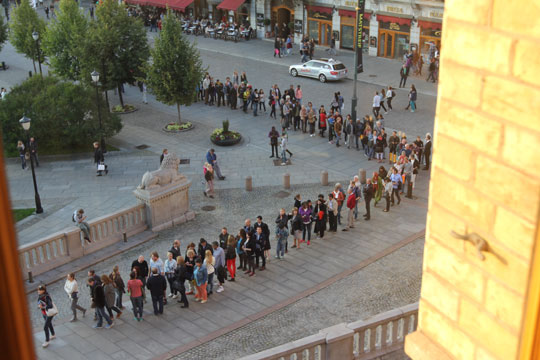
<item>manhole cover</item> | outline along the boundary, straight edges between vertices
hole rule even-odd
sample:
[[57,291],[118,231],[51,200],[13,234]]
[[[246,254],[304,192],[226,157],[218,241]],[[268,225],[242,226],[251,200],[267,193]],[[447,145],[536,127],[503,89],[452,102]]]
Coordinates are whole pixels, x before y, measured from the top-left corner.
[[180,164],[190,164],[190,159],[180,159]]
[[151,146],[145,145],[147,144],[144,144],[140,145],[134,147],[140,150],[146,149],[150,147]]
[[273,196],[280,198],[285,198],[291,195],[289,194],[291,193],[284,191],[280,191],[278,192]]
[[207,212],[215,210],[215,206],[204,206],[201,208],[203,211],[207,211]]
[[[273,160],[274,166],[282,166],[282,160],[280,159],[275,159],[277,160]],[[288,159],[286,163],[286,165],[292,165],[292,163],[290,159]]]
[[377,75],[375,74],[370,74],[369,77],[377,77]]

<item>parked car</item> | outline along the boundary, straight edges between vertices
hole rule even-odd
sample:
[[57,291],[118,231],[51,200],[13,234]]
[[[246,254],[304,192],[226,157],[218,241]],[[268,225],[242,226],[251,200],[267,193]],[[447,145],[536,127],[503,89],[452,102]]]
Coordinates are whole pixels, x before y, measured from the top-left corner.
[[314,59],[302,64],[292,65],[289,68],[290,75],[294,77],[299,76],[304,76],[318,78],[320,82],[323,82],[342,79],[347,77],[348,70],[342,62],[332,59]]

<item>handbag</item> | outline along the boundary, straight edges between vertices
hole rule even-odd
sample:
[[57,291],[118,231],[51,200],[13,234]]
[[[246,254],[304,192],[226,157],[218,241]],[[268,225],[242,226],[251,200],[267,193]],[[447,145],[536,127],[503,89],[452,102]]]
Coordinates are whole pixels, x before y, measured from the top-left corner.
[[104,171],[105,169],[105,165],[103,164],[98,164],[97,169],[99,171]]
[[52,302],[52,308],[46,309],[46,315],[47,317],[51,317],[56,315],[58,314],[58,310],[54,302]]

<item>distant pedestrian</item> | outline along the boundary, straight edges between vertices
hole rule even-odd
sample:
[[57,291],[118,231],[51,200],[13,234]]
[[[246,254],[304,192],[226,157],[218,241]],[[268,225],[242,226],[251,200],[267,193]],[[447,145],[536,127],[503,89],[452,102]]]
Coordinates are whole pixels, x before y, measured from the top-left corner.
[[225,253],[226,262],[227,270],[229,274],[230,278],[229,281],[235,281],[236,267],[236,241],[233,235],[229,235],[228,237],[226,250]]
[[411,85],[411,89],[409,93],[409,103],[407,107],[404,109],[408,110],[410,106],[411,109],[411,112],[415,112],[416,111],[416,107],[417,93],[416,89],[414,85]]
[[[219,165],[218,166],[217,156],[214,149],[212,148],[207,152],[206,157],[206,161],[211,165],[212,165],[213,170],[217,176],[219,180],[225,180],[225,176],[222,175]],[[243,75],[245,74],[244,72]]]
[[173,286],[175,291],[181,295],[181,299],[176,302],[183,303],[182,308],[186,308],[189,307],[188,300],[186,296],[185,281],[187,280],[187,268],[184,259],[181,255],[176,258],[177,266],[174,273],[174,277]]
[[[272,150],[272,154],[269,158],[278,157],[278,143],[279,133],[275,128],[273,125],[272,128],[268,135],[268,136],[270,139],[270,145]],[[275,152],[275,156],[274,154]]]
[[174,274],[177,267],[177,263],[175,258],[173,257],[173,253],[169,251],[167,254],[167,258],[165,261],[164,268],[165,272],[165,276],[169,284],[169,292],[168,296],[174,299],[178,298],[177,291],[173,285],[175,278]]
[[26,155],[25,146],[23,142],[19,140],[17,144],[17,149],[19,153],[19,156],[21,160],[22,169],[25,170],[26,168]]
[[143,292],[144,286],[142,281],[139,278],[138,280],[136,271],[132,271],[130,274],[130,279],[127,284],[127,290],[133,307],[134,319],[141,322],[143,315]]
[[366,213],[364,214],[364,218],[366,221],[370,220],[370,208],[371,200],[373,199],[374,195],[374,190],[371,177],[370,179],[369,177],[366,181],[367,182],[363,190],[364,199],[365,203]]
[[99,142],[95,142],[93,143],[94,151],[94,163],[96,164],[97,168],[97,175],[95,176],[101,176],[104,171],[107,176],[108,172],[108,167],[104,162],[104,158],[103,149],[101,149]]
[[103,324],[104,318],[107,323],[104,328],[108,329],[113,326],[113,322],[107,313],[105,309],[106,305],[106,300],[105,293],[103,287],[101,283],[97,284],[94,278],[92,277],[88,279],[89,286],[93,289],[93,300],[97,316],[97,324],[93,328],[97,329],[101,329]]
[[329,200],[328,201],[328,206],[329,228],[329,232],[336,232],[337,230],[337,224],[338,204],[334,197],[334,193],[330,193],[328,196]]
[[31,160],[33,160],[35,163],[38,168],[39,166],[39,162],[37,152],[37,144],[34,137],[31,137],[29,143],[29,152]]
[[92,5],[89,10],[90,14],[90,16],[92,19],[93,21],[94,17],[94,8]]
[[195,286],[193,274],[194,274],[195,262],[196,258],[195,256],[195,252],[194,248],[191,248],[186,251],[186,257],[185,261],[186,269],[186,280],[188,281],[189,291],[185,293],[187,294],[185,295],[192,295],[196,289]]
[[53,318],[58,312],[56,307],[46,289],[45,285],[40,285],[38,288],[38,307],[40,310],[45,321],[44,329],[45,335],[45,341],[41,346],[45,348],[49,345],[49,341],[56,338],[54,329],[52,323]]
[[392,192],[392,183],[389,178],[385,178],[384,181],[384,197],[386,202],[386,206],[385,209],[383,209],[384,212],[388,212],[390,208],[390,195]]
[[405,65],[406,64],[403,64],[400,70],[400,74],[401,78],[399,86],[401,89],[401,87],[405,87],[407,78],[408,76],[407,69]]
[[391,86],[388,86],[388,89],[386,93],[386,99],[388,108],[391,112],[392,108],[392,101],[395,96],[396,96],[395,92]]
[[403,181],[402,180],[402,176],[398,173],[398,169],[394,168],[392,170],[392,175],[390,175],[390,179],[392,183],[391,204],[394,205],[394,195],[396,195],[398,202],[397,204],[399,205],[401,200],[399,194],[400,189],[401,191]]
[[50,10],[48,6],[45,6],[44,10],[46,15],[47,19],[51,19],[49,17],[49,14]]
[[373,98],[373,102],[372,109],[375,119],[379,114],[379,113],[381,105],[381,97],[380,97],[378,92],[376,91],[374,96]]
[[212,242],[213,252],[213,256],[215,260],[215,265],[214,263],[216,275],[219,285],[216,291],[219,293],[224,291],[224,285],[226,278],[226,257],[224,249],[221,247],[217,241]]
[[101,280],[103,285],[103,289],[105,294],[105,300],[106,308],[111,319],[114,319],[113,311],[117,312],[117,318],[121,317],[122,312],[116,305],[115,301],[116,299],[116,294],[114,284],[110,278],[110,277],[105,274],[101,276]]
[[79,305],[78,304],[79,294],[78,284],[75,278],[75,274],[70,272],[67,277],[64,287],[64,289],[70,299],[71,303],[71,309],[73,313],[73,316],[70,321],[71,322],[77,321],[77,309],[83,313],[84,318],[87,310]]
[[423,170],[429,170],[430,164],[430,160],[432,145],[431,136],[428,132],[425,137],[424,151],[423,151],[425,162],[425,166]]
[[356,204],[356,197],[354,193],[353,188],[349,188],[348,190],[347,205],[348,210],[349,208],[348,217],[348,222],[347,227],[343,228],[342,231],[346,231],[350,228],[354,228],[354,212]]
[[122,303],[122,299],[123,295],[125,292],[125,284],[121,276],[118,265],[115,265],[112,272],[109,276],[111,279],[115,288],[116,294],[116,299],[115,303],[116,307],[120,309],[124,309],[124,307]]
[[206,188],[203,193],[205,194],[203,195],[210,197],[210,198],[214,198],[214,186],[213,182],[214,176],[214,172],[212,167],[209,163],[205,163],[204,168],[204,176],[206,183]]
[[168,154],[168,149],[163,149],[162,153],[160,157],[160,165],[161,165],[164,159]]
[[157,267],[154,267],[151,269],[152,275],[148,278],[146,287],[150,290],[152,301],[154,313],[156,315],[163,315],[164,296],[167,286],[167,282],[164,277],[159,271]]

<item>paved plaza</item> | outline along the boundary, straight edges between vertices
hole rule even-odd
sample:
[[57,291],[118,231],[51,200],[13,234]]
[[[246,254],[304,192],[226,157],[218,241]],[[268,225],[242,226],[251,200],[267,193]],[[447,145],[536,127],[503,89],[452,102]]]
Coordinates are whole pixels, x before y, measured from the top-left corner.
[[[224,348],[231,359],[268,348],[315,333],[320,329],[341,322],[352,321],[416,301],[419,293],[423,236],[427,206],[429,172],[421,171],[413,200],[405,199],[389,213],[382,213],[382,204],[372,210],[372,220],[368,222],[359,219],[355,231],[330,234],[301,250],[290,249],[284,262],[272,259],[266,270],[251,278],[240,275],[236,283],[227,283],[225,292],[212,295],[206,305],[190,301],[190,309],[182,309],[174,302],[166,306],[164,317],[151,316],[151,303],[145,304],[145,322],[133,322],[128,302],[124,314],[111,330],[93,330],[92,314],[75,323],[68,323],[70,315],[68,299],[63,290],[63,281],[52,284],[49,290],[60,311],[54,323],[58,336],[45,351],[39,345],[43,342],[42,319],[35,307],[35,294],[28,295],[37,354],[41,359],[149,359],[162,354],[179,355],[179,359],[213,358],[226,359],[216,349]],[[289,148],[294,155],[289,166],[275,166],[271,158],[267,135],[271,127],[280,125],[264,112],[259,116],[198,103],[182,108],[182,118],[196,125],[192,131],[171,135],[161,130],[165,125],[176,120],[176,108],[163,105],[149,95],[149,104],[142,104],[139,88],[126,86],[125,101],[138,107],[138,111],[122,116],[123,130],[108,142],[121,150],[105,154],[110,171],[106,177],[96,177],[91,153],[68,156],[43,156],[36,172],[44,213],[27,218],[16,225],[19,244],[26,244],[73,225],[70,216],[77,208],[84,208],[90,220],[137,204],[132,193],[146,171],[158,169],[161,150],[167,148],[189,162],[180,165],[180,171],[191,180],[190,203],[197,216],[194,221],[160,232],[157,238],[93,266],[98,274],[108,274],[117,264],[126,282],[131,262],[140,254],[148,256],[153,249],[164,255],[175,238],[181,239],[183,254],[187,243],[201,239],[215,240],[222,226],[227,226],[234,235],[246,219],[261,215],[272,228],[279,208],[292,209],[294,194],[301,193],[304,199],[315,199],[319,193],[328,194],[333,187],[320,185],[320,172],[328,171],[331,185],[338,181],[345,183],[363,167],[369,176],[382,165],[365,158],[363,152],[329,144],[328,139],[289,131]],[[328,107],[333,93],[340,90],[345,99],[345,113],[349,112],[353,80],[322,84],[313,79],[289,77],[288,66],[299,61],[299,56],[275,60],[272,56],[272,42],[262,40],[234,43],[211,39],[189,37],[197,42],[203,61],[211,75],[222,80],[235,70],[246,71],[250,84],[266,91],[276,82],[283,91],[291,84],[303,86],[304,102],[311,101],[316,109],[322,104]],[[393,111],[385,116],[385,128],[407,132],[409,139],[432,131],[436,97],[436,85],[414,77],[409,80],[417,85],[419,110],[414,114],[404,110],[408,91],[398,89]],[[207,150],[213,146],[208,136],[226,119],[230,120],[230,128],[243,133],[242,143],[230,148],[215,148],[225,180],[216,182],[216,200],[203,197],[202,167]],[[358,82],[359,116],[371,114],[372,95],[384,85],[398,86],[400,62],[366,56],[364,73]],[[18,159],[9,159],[6,165],[12,203],[15,208],[33,207],[34,200],[32,180],[29,172],[21,170]],[[15,52],[7,43],[0,55],[11,68],[0,77],[0,86],[9,88],[21,82],[32,68],[31,62]],[[77,273],[82,306],[90,307],[84,272]],[[352,52],[340,52],[339,59],[352,69]],[[243,191],[246,175],[253,178],[254,192]],[[290,173],[292,188],[285,190],[282,186],[284,173]],[[118,103],[117,96],[110,91],[111,105]],[[255,341],[261,334],[268,334],[268,341]],[[202,211],[205,205],[215,206],[215,211]],[[324,56],[323,50],[317,49],[316,57]],[[300,317],[311,309],[310,318]],[[272,246],[275,251],[275,240],[272,235]]]

